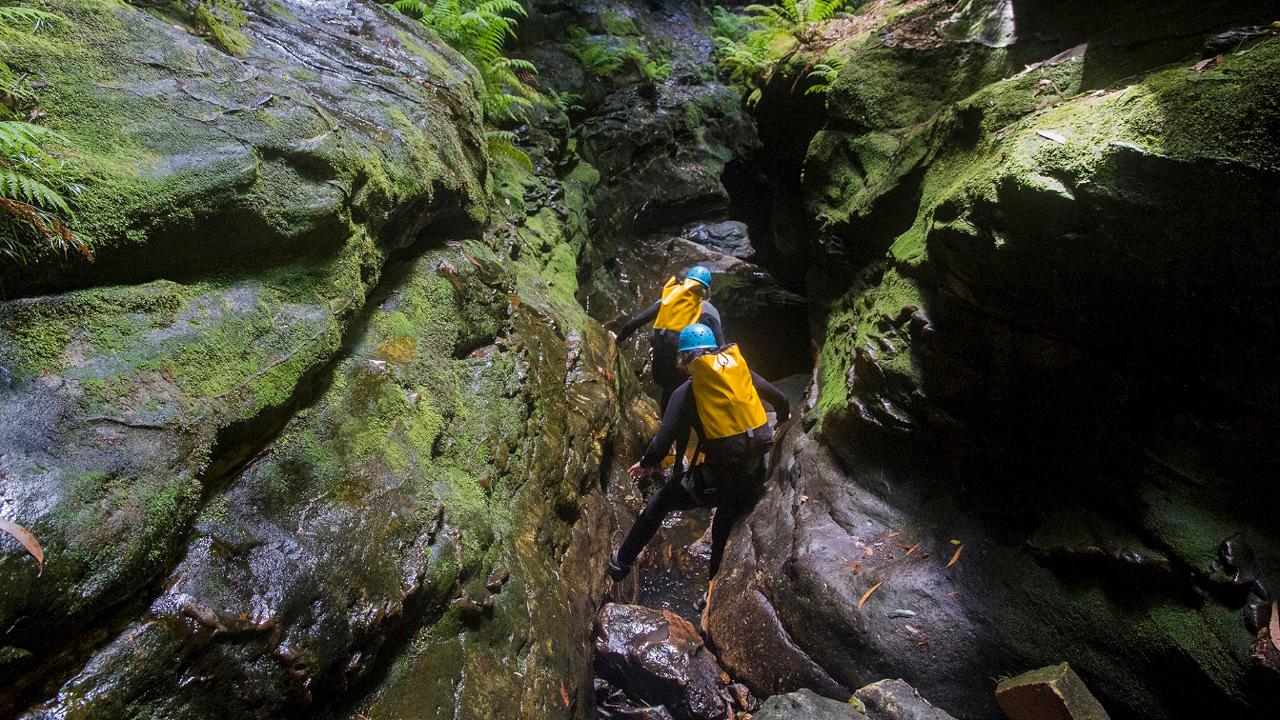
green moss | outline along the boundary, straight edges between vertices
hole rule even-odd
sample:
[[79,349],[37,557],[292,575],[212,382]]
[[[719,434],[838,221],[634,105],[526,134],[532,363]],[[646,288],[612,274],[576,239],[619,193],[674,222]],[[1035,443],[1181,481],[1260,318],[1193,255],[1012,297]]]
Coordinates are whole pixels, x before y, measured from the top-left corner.
[[599,13],[598,18],[602,28],[606,34],[616,36],[632,36],[640,34],[635,22],[631,17],[612,10],[606,10]]
[[912,308],[925,308],[922,294],[916,281],[902,275],[896,269],[891,268],[881,271],[871,269],[862,275],[848,294],[834,305],[827,321],[826,340],[820,352],[819,396],[813,413],[819,418],[847,409],[854,396],[861,389],[851,386],[850,374],[855,355],[861,350],[874,358],[891,387],[911,388],[920,382],[920,369],[905,333]]

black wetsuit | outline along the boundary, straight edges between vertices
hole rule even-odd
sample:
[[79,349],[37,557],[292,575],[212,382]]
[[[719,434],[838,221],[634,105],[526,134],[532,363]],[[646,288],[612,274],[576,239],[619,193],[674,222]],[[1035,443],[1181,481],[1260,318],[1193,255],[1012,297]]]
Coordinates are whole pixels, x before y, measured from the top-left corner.
[[[689,379],[689,375],[676,366],[676,359],[678,352],[678,332],[654,329],[652,333],[651,342],[653,360],[651,366],[653,379],[660,386],[662,394],[660,408],[664,413],[668,405],[671,395],[679,385]],[[652,324],[657,317],[661,304],[660,300],[627,322],[617,334],[617,342],[622,342],[639,328],[647,324]],[[702,301],[701,314],[698,322],[706,325],[713,331],[718,345],[725,345],[719,312],[710,302]]]
[[[651,539],[669,512],[690,509],[701,504],[716,506],[711,529],[711,551],[709,578],[713,578],[718,571],[725,546],[734,523],[754,506],[763,487],[766,465],[763,454],[772,441],[772,432],[767,423],[753,430],[751,439],[745,433],[725,438],[699,441],[699,451],[707,456],[704,464],[690,472],[709,473],[720,481],[719,485],[732,491],[717,500],[697,499],[682,484],[683,472],[673,472],[671,479],[655,492],[618,550],[616,562],[628,568]],[[691,426],[702,439],[703,433],[690,380],[675,389],[658,431],[640,461],[642,468],[657,468],[676,437],[687,437]],[[752,381],[761,398],[775,409],[778,425],[790,417],[788,402],[780,390],[752,371]]]

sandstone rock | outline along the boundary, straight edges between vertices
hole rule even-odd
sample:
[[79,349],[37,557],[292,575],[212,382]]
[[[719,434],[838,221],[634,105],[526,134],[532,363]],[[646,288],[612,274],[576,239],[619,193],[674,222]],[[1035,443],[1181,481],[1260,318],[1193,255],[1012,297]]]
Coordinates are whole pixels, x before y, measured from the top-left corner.
[[996,689],[996,698],[1003,712],[1012,720],[1108,720],[1109,716],[1076,673],[1065,663],[1032,671],[1000,681]]
[[863,687],[855,693],[855,698],[863,703],[864,710],[869,720],[956,720],[951,715],[936,708],[922,698],[915,689],[900,679],[879,681]]
[[821,696],[808,689],[802,689],[795,692],[771,696],[763,702],[758,711],[752,714],[752,720],[866,720],[867,716],[857,710],[849,702],[842,702]]
[[625,690],[632,699],[666,707],[677,720],[720,720],[727,716],[729,709],[725,699],[723,672],[693,626],[670,611],[659,611],[639,606],[609,603],[602,608],[596,620],[594,641],[597,669],[602,676]]
[[713,223],[700,223],[689,227],[682,231],[682,237],[721,253],[743,260],[751,260],[756,256],[748,235],[747,227],[744,223],[732,221]]
[[[1244,716],[1263,703],[1249,680],[1251,633],[1237,613],[1258,603],[1217,587],[1211,567],[1219,540],[1245,530],[1266,575],[1275,573],[1280,537],[1255,508],[1278,506],[1277,489],[1254,470],[1274,464],[1280,385],[1268,368],[1280,357],[1280,343],[1256,330],[1280,324],[1280,264],[1272,232],[1280,164],[1278,144],[1258,141],[1257,128],[1274,126],[1280,43],[1272,37],[1197,74],[1183,60],[1221,29],[1260,23],[1266,11],[1257,3],[1214,3],[1215,13],[1189,5],[1123,3],[1126,21],[1075,6],[1018,11],[1016,36],[1003,52],[932,32],[928,13],[888,20],[850,53],[828,95],[829,122],[804,152],[805,203],[818,230],[807,285],[812,300],[827,308],[808,434],[788,436],[774,452],[778,475],[751,517],[735,529],[707,614],[709,635],[726,669],[764,695],[808,686],[835,698],[879,677],[902,677],[945,711],[964,717],[995,717],[995,698],[978,679],[1071,656],[1108,708],[1143,717]],[[1099,132],[1134,95],[1150,100],[1148,122],[1131,115],[1119,132]],[[991,0],[963,4],[979,18],[1007,3]],[[1023,73],[1023,62],[1000,68],[1014,56],[1043,62]],[[953,539],[963,543],[963,555],[948,569]],[[1088,533],[1060,533],[1062,517]],[[902,535],[877,547],[872,539],[900,530]],[[886,617],[897,608],[917,613],[912,619]],[[1229,235],[1231,258],[1213,248]],[[857,602],[875,584],[882,583],[860,610]],[[875,7],[858,21],[875,25]]]

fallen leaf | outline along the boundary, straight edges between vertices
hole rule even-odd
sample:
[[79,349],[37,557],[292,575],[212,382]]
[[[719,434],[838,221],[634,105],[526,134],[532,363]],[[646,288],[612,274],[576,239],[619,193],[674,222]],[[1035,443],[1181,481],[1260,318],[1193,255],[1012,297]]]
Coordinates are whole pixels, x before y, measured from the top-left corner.
[[918,647],[923,647],[929,645],[927,638],[921,636],[917,638],[916,643]]
[[847,558],[842,556],[841,561],[851,568],[855,574],[860,573],[861,569],[860,563],[854,562]]
[[1272,607],[1271,618],[1269,628],[1272,645],[1280,652],[1280,602],[1273,602]]
[[858,602],[858,607],[860,610],[874,592],[875,593],[883,583],[883,581],[877,583],[867,590]]
[[951,539],[950,542],[953,545],[957,545],[955,546],[961,545],[961,541],[956,539]]
[[958,560],[964,548],[964,545],[959,545],[948,563],[945,567],[949,568],[955,564]]
[[948,593],[948,596],[952,598],[956,598],[960,595],[959,591],[953,591]]
[[801,495],[800,498],[800,503],[803,504],[807,502],[810,498],[808,495]]
[[1041,137],[1060,144],[1067,144],[1067,139],[1059,133],[1054,131],[1037,129],[1036,134]]
[[886,540],[896,537],[902,534],[903,530],[895,530],[875,537],[869,542],[874,543],[881,543]]
[[15,522],[5,519],[0,519],[0,530],[14,537],[38,563],[38,576],[43,573],[44,553],[37,538],[23,526]]
[[871,558],[874,554],[874,548],[868,545],[864,550],[866,556]]
[[908,557],[912,554],[918,549],[920,544],[917,543],[907,548],[904,557]]
[[563,703],[567,708],[570,704],[570,700],[563,682],[561,682],[560,687],[560,693]]
[[920,633],[916,628],[909,624],[903,626],[905,630],[914,635]]

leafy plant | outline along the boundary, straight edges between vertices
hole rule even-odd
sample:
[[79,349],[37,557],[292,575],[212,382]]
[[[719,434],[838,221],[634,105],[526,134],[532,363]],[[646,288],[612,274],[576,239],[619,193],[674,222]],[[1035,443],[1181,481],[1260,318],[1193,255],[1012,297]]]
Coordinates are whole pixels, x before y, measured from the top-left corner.
[[816,94],[827,94],[838,75],[843,64],[841,60],[833,58],[824,63],[819,63],[813,66],[807,76],[813,82],[805,91],[805,95]]
[[778,4],[767,5],[755,4],[747,6],[746,11],[764,30],[772,34],[787,33],[803,43],[813,41],[822,23],[832,18],[848,6],[849,0],[780,0]]
[[[776,67],[800,47],[813,43],[819,38],[823,25],[851,6],[858,4],[855,0],[781,0],[773,5],[752,4],[745,8],[745,14],[738,15],[719,7],[712,9],[711,16],[716,29],[714,57],[718,66],[732,82],[742,88],[747,104],[755,104],[762,96],[763,88]],[[825,93],[839,71],[838,65],[828,62],[814,66],[809,74],[816,82],[805,93]]]
[[399,0],[393,4],[396,9],[419,20],[432,29],[448,44],[463,54],[479,70],[484,86],[483,103],[486,116],[490,121],[518,120],[542,97],[530,83],[537,70],[531,62],[505,57],[502,52],[508,38],[513,38],[520,19],[527,13],[517,0],[436,0],[431,4],[423,0]]
[[714,56],[718,67],[727,74],[730,81],[743,89],[748,104],[753,105],[759,101],[763,91],[763,85],[775,60],[768,47],[768,37],[762,34],[750,34],[740,39],[718,36],[714,38],[715,47]]
[[[45,150],[49,144],[67,142],[59,134],[27,120],[38,115],[38,108],[27,111],[34,98],[24,77],[17,76],[8,64],[0,59],[0,84],[3,88],[0,121],[0,216],[6,226],[0,230],[0,255],[11,261],[26,262],[34,254],[46,248],[64,253],[73,249],[89,260],[93,259],[92,250],[72,232],[69,223],[72,213],[68,196],[78,193],[79,187],[64,181],[63,164]],[[0,6],[0,55],[4,54],[10,42],[49,26],[67,22],[58,15],[37,9],[13,6]]]
[[574,112],[581,112],[586,109],[579,102],[582,98],[581,94],[570,92],[561,92],[557,91],[553,88],[548,88],[544,94],[548,101],[561,112],[567,115]]
[[515,132],[504,130],[491,130],[485,132],[486,150],[489,157],[514,164],[519,167],[529,171],[533,170],[532,161],[526,153],[517,146],[518,138]]
[[673,70],[670,62],[664,58],[651,56],[633,37],[620,38],[609,36],[590,36],[586,30],[577,26],[571,26],[567,33],[570,40],[568,49],[590,73],[603,77],[612,75],[628,67],[634,69],[643,77],[651,81],[665,80]]

